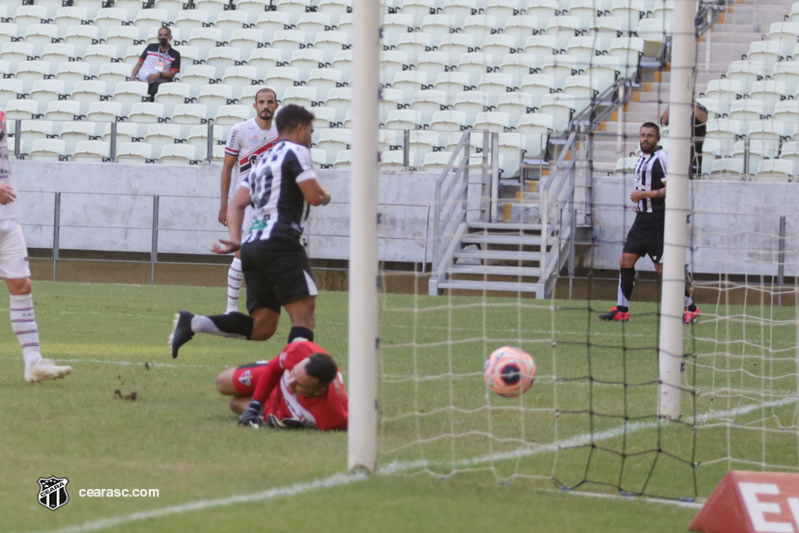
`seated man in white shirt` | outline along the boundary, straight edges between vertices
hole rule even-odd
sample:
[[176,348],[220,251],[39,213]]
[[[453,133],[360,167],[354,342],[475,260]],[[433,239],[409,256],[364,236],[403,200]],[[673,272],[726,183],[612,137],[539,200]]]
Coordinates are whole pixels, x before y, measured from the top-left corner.
[[171,36],[171,29],[165,26],[159,29],[158,36],[158,43],[149,44],[140,57],[132,72],[132,77],[149,84],[148,92],[152,101],[161,83],[171,82],[180,70],[181,57],[179,52],[172,48],[170,44]]

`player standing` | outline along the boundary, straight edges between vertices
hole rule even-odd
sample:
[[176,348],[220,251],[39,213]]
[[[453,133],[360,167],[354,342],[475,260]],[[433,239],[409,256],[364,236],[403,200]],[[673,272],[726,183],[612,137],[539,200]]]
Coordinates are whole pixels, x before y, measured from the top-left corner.
[[233,412],[241,415],[239,424],[259,428],[264,420],[273,428],[282,429],[310,428],[322,430],[347,430],[348,400],[340,372],[335,362],[325,350],[315,343],[307,341],[296,341],[287,345],[278,356],[270,361],[263,361],[227,369],[217,376],[217,388],[221,394],[231,396],[230,407]]
[[[257,92],[253,106],[256,111],[256,117],[235,125],[231,130],[225,149],[225,155],[221,177],[221,203],[218,219],[221,224],[227,225],[228,198],[231,190],[235,192],[242,180],[254,166],[260,156],[274,144],[278,136],[276,127],[273,123],[273,118],[278,105],[276,94],[272,89],[264,88]],[[228,271],[227,298],[227,313],[237,312],[239,298],[243,277],[241,262],[241,252],[237,251]],[[246,235],[255,219],[254,210],[249,205],[245,211],[242,229]]]
[[[290,105],[283,108],[275,119],[280,139],[258,162],[236,191],[228,209],[227,217],[230,240],[221,240],[212,247],[214,252],[224,254],[241,250],[241,262],[247,286],[247,308],[250,316],[237,312],[213,316],[196,315],[182,310],[176,315],[169,341],[173,358],[177,357],[179,349],[198,332],[249,340],[267,340],[275,334],[282,306],[288,312],[292,325],[288,342],[298,339],[313,341],[317,289],[305,250],[299,239],[310,211],[309,205],[327,205],[331,199],[330,193],[317,182],[310,152],[314,114],[300,106]],[[256,209],[256,220],[243,242],[241,224],[245,209],[250,204]]]
[[12,328],[22,349],[25,366],[24,379],[31,384],[44,380],[62,378],[71,373],[71,366],[56,366],[53,361],[43,358],[40,352],[39,338],[32,297],[32,284],[26,245],[18,219],[22,215],[20,203],[16,201],[17,192],[11,180],[11,168],[6,135],[4,110],[0,109],[0,275],[6,282],[10,295],[10,318]]
[[[653,262],[658,275],[662,277],[665,222],[666,177],[668,158],[666,153],[658,144],[660,138],[658,125],[646,121],[639,130],[639,138],[641,153],[635,168],[635,188],[631,193],[630,198],[634,205],[633,209],[636,213],[636,217],[627,237],[620,260],[620,275],[617,296],[617,305],[607,313],[600,315],[600,319],[606,321],[626,321],[630,319],[629,304],[635,282],[635,265],[639,259],[645,255],[649,255]],[[685,323],[695,322],[701,314],[686,289],[685,298],[685,307],[683,319]]]

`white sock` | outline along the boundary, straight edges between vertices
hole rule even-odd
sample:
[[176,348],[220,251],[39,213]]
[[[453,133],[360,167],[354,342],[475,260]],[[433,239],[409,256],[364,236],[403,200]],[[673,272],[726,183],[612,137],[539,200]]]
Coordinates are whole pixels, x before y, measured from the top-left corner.
[[242,285],[243,275],[241,262],[239,258],[234,258],[229,268],[228,274],[227,297],[227,306],[226,313],[229,313],[238,311],[238,302]]
[[191,328],[194,333],[203,333],[230,338],[244,339],[246,337],[232,333],[223,332],[219,329],[210,317],[201,315],[195,315],[192,319],[191,324]]
[[10,318],[12,328],[16,335],[18,341],[21,345],[26,368],[38,363],[41,359],[38,330],[33,305],[32,294],[25,295],[10,295]]
[[686,295],[684,297],[684,306],[686,309],[692,305],[694,303],[691,297]]

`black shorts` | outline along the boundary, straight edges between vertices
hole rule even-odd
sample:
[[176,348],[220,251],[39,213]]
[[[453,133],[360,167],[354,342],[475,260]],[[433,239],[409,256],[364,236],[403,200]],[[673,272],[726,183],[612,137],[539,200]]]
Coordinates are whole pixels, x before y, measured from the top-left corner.
[[247,243],[242,246],[241,255],[242,267],[246,283],[247,299],[247,308],[250,313],[255,309],[268,308],[280,314],[281,307],[310,296],[316,296],[318,292],[304,247],[295,239],[274,239]]
[[638,213],[634,222],[629,232],[623,249],[623,253],[634,254],[642,257],[646,255],[650,256],[653,262],[657,264],[662,263],[663,258],[665,218],[663,214],[654,214]]

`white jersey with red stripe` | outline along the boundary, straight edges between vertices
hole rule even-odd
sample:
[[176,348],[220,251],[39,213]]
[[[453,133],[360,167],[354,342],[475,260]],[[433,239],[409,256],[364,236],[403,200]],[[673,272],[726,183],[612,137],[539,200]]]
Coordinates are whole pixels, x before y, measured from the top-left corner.
[[277,141],[278,135],[274,120],[269,129],[264,131],[259,125],[254,117],[232,127],[225,149],[225,153],[236,157],[237,161],[231,177],[231,194],[235,193],[242,180],[254,166],[261,154],[267,151]]
[[[14,187],[11,178],[11,169],[10,158],[8,148],[8,139],[5,121],[5,111],[0,107],[0,182]],[[5,205],[0,205],[0,219],[17,218],[22,217],[21,204],[17,201],[13,201]],[[16,195],[16,188],[14,192]]]

